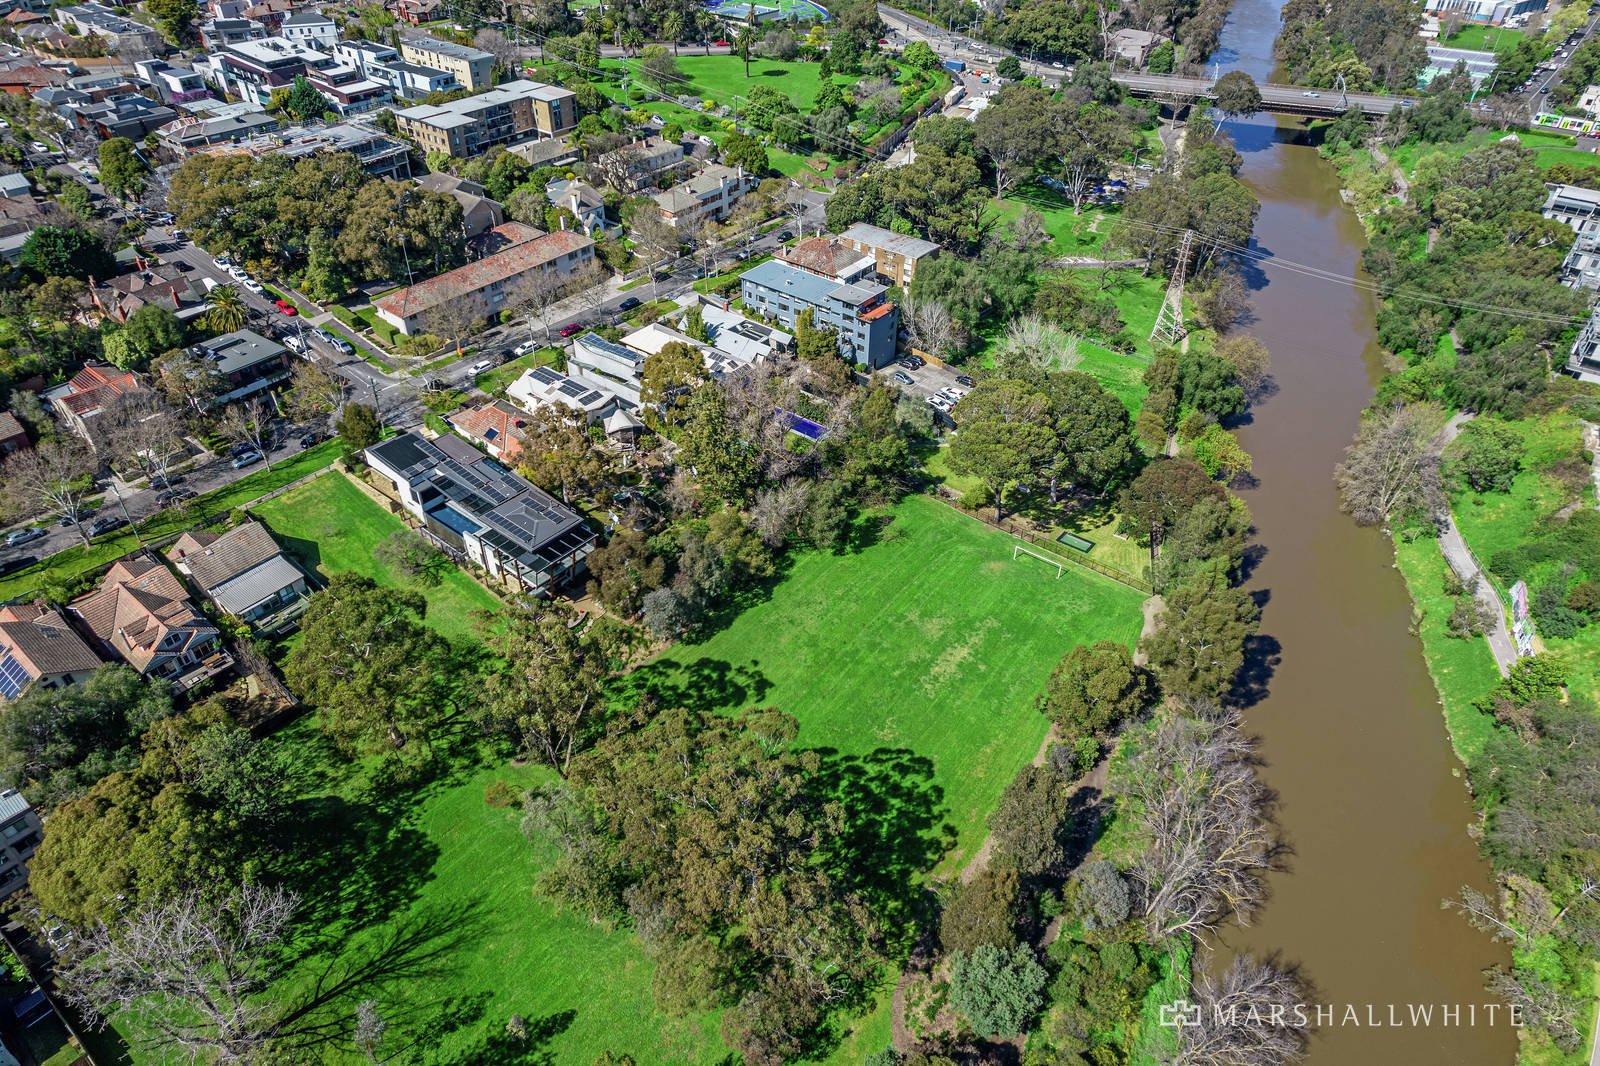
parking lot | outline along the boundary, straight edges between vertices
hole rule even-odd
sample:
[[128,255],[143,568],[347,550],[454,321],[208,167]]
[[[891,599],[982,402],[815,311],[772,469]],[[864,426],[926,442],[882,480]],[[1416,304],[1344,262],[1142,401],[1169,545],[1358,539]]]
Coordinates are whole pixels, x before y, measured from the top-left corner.
[[[917,398],[925,402],[946,389],[953,389],[965,392],[970,387],[956,380],[965,373],[958,369],[928,362],[917,368],[908,367],[901,361],[884,368],[882,372],[903,393]],[[895,375],[898,374],[910,379],[910,384]]]

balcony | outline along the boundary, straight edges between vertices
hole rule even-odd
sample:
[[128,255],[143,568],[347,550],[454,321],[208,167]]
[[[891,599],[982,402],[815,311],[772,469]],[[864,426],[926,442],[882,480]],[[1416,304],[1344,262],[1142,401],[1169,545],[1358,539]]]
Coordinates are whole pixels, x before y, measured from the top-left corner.
[[229,653],[223,650],[219,650],[210,656],[192,664],[186,664],[182,673],[172,681],[174,691],[181,693],[189,691],[231,669],[234,661]]

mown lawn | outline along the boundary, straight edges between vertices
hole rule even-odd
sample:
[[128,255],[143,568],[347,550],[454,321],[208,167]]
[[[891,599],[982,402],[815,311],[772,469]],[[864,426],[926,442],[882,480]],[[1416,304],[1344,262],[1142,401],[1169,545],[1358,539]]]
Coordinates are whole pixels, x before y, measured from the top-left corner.
[[1501,27],[1478,25],[1463,28],[1442,42],[1446,47],[1468,50],[1492,52],[1514,48],[1525,35],[1523,31]]
[[1045,229],[1053,239],[1047,249],[1051,255],[1066,257],[1096,255],[1102,247],[1112,222],[1121,209],[1086,205],[1081,214],[1074,214],[1069,196],[1042,185],[1032,185],[1015,191],[1004,199],[991,201],[990,206],[996,213],[998,227],[1009,230],[1024,211],[1031,208],[1042,216]]
[[268,524],[282,545],[303,564],[327,577],[347,570],[363,574],[387,586],[418,588],[428,600],[427,622],[449,638],[469,636],[475,631],[471,613],[480,609],[495,610],[501,602],[467,574],[451,566],[436,585],[420,587],[406,582],[373,557],[374,549],[391,534],[405,528],[404,523],[388,513],[340,473],[333,472],[252,509],[252,513]]
[[809,554],[800,558],[772,592],[704,641],[676,646],[633,676],[633,689],[655,691],[662,703],[681,701],[731,711],[754,706],[776,706],[798,717],[802,743],[862,755],[885,749],[926,761],[957,839],[939,869],[959,870],[985,836],[985,820],[1005,786],[1036,752],[1048,725],[1032,704],[1058,659],[1077,643],[1109,638],[1132,646],[1141,627],[1140,594],[1070,566],[1058,580],[1055,567],[1030,558],[1011,560],[1013,540],[927,497],[904,500],[871,545],[849,555]]
[[[1543,130],[1519,130],[1513,132],[1522,146],[1534,149],[1536,165],[1545,170],[1559,163],[1580,166],[1600,166],[1600,156],[1577,150],[1575,137],[1569,134]],[[1471,151],[1495,143],[1507,135],[1504,131],[1478,129],[1461,140],[1440,144],[1426,144],[1414,139],[1387,152],[1408,178],[1415,177],[1417,163],[1425,154],[1442,153],[1455,160]]]
[[1490,692],[1501,679],[1492,652],[1484,638],[1456,638],[1449,635],[1448,622],[1455,603],[1444,591],[1449,568],[1436,539],[1421,539],[1396,544],[1396,563],[1406,582],[1417,615],[1416,630],[1423,646],[1424,657],[1440,697],[1452,745],[1458,757],[1470,767],[1495,729],[1494,719],[1476,710],[1473,702]]
[[[223,513],[331,465],[341,454],[342,446],[338,440],[330,440],[203,495],[183,507],[167,510],[140,522],[139,533],[145,541],[156,540],[194,527],[207,517]],[[31,595],[48,587],[68,585],[81,576],[135,550],[139,543],[132,531],[124,530],[100,539],[87,548],[80,545],[43,560],[40,564],[0,580],[0,600]]]

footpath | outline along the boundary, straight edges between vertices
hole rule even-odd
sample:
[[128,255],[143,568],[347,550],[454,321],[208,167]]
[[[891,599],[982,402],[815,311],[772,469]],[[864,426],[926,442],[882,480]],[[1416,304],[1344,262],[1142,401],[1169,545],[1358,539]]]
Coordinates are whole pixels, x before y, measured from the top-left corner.
[[[1440,548],[1451,568],[1462,582],[1474,586],[1477,599],[1494,621],[1485,635],[1502,676],[1508,675],[1517,657],[1516,649],[1506,624],[1506,610],[1486,575],[1482,571],[1457,527],[1452,513],[1447,510],[1444,524],[1439,533]],[[1467,413],[1456,413],[1436,436],[1436,446],[1441,451],[1455,439],[1461,429],[1473,416]]]

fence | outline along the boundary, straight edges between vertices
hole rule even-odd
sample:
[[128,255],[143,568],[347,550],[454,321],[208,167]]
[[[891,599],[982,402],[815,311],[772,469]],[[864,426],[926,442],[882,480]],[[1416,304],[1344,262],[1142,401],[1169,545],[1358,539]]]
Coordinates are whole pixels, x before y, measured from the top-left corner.
[[958,512],[1012,537],[1044,550],[1049,556],[1049,561],[1085,568],[1118,583],[1147,595],[1153,594],[1153,588],[1149,582],[1118,568],[1101,563],[1088,556],[1076,556],[1064,555],[1057,552],[1053,541],[1033,533],[1017,529],[979,514],[967,511],[939,492],[936,486],[926,494]]

